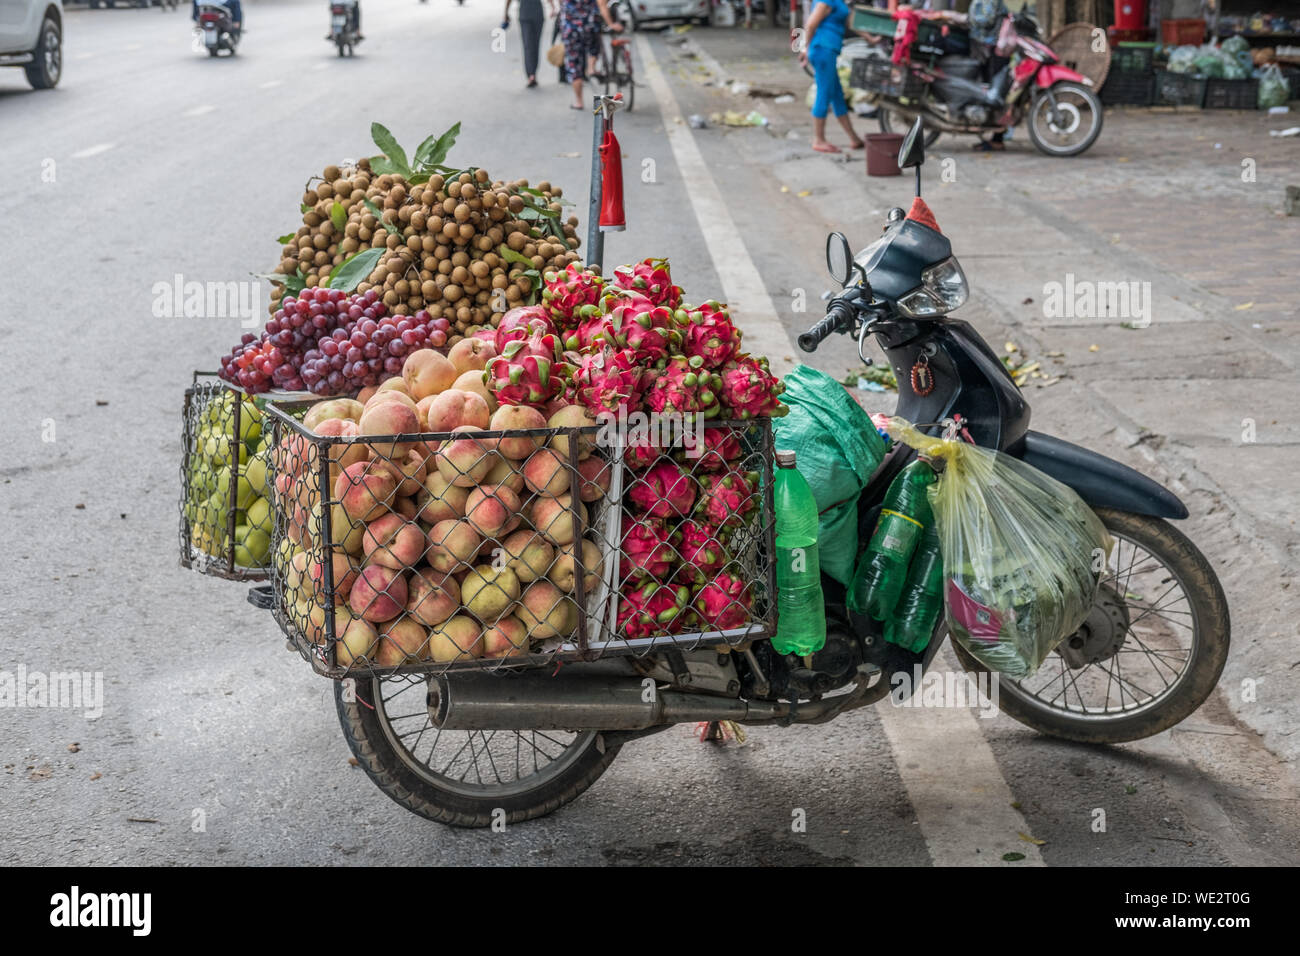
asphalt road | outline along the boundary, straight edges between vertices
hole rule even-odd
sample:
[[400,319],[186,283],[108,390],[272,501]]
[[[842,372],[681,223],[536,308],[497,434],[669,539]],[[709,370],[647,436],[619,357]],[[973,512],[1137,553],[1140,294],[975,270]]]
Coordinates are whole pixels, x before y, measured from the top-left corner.
[[[295,228],[301,184],[327,164],[370,153],[369,122],[381,120],[407,145],[461,120],[464,130],[453,156],[507,178],[550,179],[580,201],[587,186],[590,116],[566,109],[568,95],[545,67],[542,89],[525,92],[514,31],[503,54],[491,49],[498,4],[368,0],[362,55],[341,61],[323,39],[327,15],[321,3],[247,3],[248,31],[237,58],[214,61],[192,50],[186,14],[154,10],[68,11],[63,82],[54,93],[30,93],[19,70],[0,71],[0,164],[6,171],[0,274],[11,293],[0,307],[5,415],[0,425],[0,500],[10,560],[0,585],[1,669],[102,671],[105,712],[94,721],[71,709],[0,709],[0,861],[9,864],[689,863],[928,864],[937,859],[976,863],[1020,846],[1031,865],[1295,863],[1300,857],[1292,777],[1226,714],[1207,706],[1191,729],[1122,748],[1085,748],[1044,739],[1000,716],[984,721],[965,711],[926,712],[930,736],[898,735],[887,726],[914,713],[861,711],[825,726],[751,731],[743,746],[700,745],[685,726],[628,746],[588,794],[550,818],[496,832],[451,830],[415,817],[386,799],[350,761],[334,715],[331,686],[288,652],[269,617],[244,603],[244,586],[183,572],[177,565],[178,412],[190,369],[211,367],[242,331],[237,319],[154,318],[154,285],[174,278],[232,282],[275,265],[275,237]],[[624,153],[651,177],[628,176],[629,232],[609,237],[607,262],[668,254],[676,281],[702,299],[721,285],[689,200],[702,184],[677,168],[651,88],[639,87],[636,112],[618,118]],[[769,290],[823,287],[822,224],[752,203],[756,176],[715,140],[699,148]],[[951,747],[974,732],[985,741],[989,811],[941,840],[927,824],[943,813],[945,790],[964,786],[921,772],[961,764]],[[695,94],[682,76],[668,75],[686,112]],[[794,811],[804,810],[806,833],[791,829]],[[1095,809],[1104,808],[1110,825],[1098,832]]]

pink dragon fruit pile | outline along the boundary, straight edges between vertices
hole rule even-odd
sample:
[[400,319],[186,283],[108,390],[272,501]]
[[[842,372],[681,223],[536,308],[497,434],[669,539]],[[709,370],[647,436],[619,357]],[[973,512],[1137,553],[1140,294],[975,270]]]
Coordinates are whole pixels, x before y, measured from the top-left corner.
[[[697,306],[684,305],[683,290],[673,283],[666,259],[650,259],[617,268],[608,279],[571,263],[564,271],[546,272],[540,304],[507,311],[496,328],[477,333],[494,351],[484,373],[485,382],[500,404],[533,406],[549,418],[568,404],[580,404],[594,416],[612,415],[625,419],[639,413],[707,423],[782,416],[787,410],[780,400],[784,385],[770,372],[767,360],[741,351],[741,335],[726,305],[710,299]],[[623,459],[631,471],[625,482],[621,572],[623,584],[617,623],[620,633],[630,639],[691,630],[722,630],[744,626],[750,619],[753,593],[728,548],[737,531],[755,516],[758,503],[757,474],[742,470],[743,450],[735,427],[703,427],[703,447],[689,457],[681,446],[663,450],[650,442],[632,440]]]

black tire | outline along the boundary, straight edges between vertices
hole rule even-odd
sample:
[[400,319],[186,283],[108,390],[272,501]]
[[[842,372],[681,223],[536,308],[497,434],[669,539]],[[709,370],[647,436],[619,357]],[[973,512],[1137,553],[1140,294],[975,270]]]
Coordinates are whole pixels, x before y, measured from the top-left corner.
[[[401,806],[428,819],[448,825],[471,828],[492,826],[494,811],[505,810],[505,822],[511,824],[548,815],[581,795],[604,773],[621,748],[621,743],[607,742],[602,734],[579,734],[574,741],[582,740],[580,752],[564,756],[568,764],[534,787],[521,792],[475,795],[457,792],[430,779],[437,774],[416,772],[410,752],[393,745],[394,734],[383,707],[382,679],[356,679],[354,702],[347,702],[343,682],[336,682],[335,693],[336,707],[345,738],[358,763],[376,786]],[[419,679],[391,678],[389,682]]]
[[34,61],[23,66],[29,82],[34,89],[53,89],[61,77],[62,64],[61,29],[58,20],[51,16],[46,16],[42,23],[36,47],[33,51]]
[[625,108],[629,113],[633,111],[635,99],[635,85],[630,44],[618,48],[619,52],[615,61],[621,61],[621,66],[616,66],[615,71],[619,81],[617,90],[624,95]]
[[[1048,705],[1014,681],[1000,680],[999,705],[1009,716],[1043,734],[1080,743],[1113,744],[1146,738],[1175,726],[1199,708],[1215,689],[1225,663],[1230,643],[1230,615],[1223,589],[1207,560],[1184,534],[1162,519],[1099,508],[1095,511],[1116,538],[1121,551],[1120,538],[1134,543],[1163,565],[1186,595],[1197,638],[1186,665],[1172,685],[1146,706],[1127,715],[1083,717]],[[952,645],[963,667],[975,671],[987,669],[954,641]],[[1044,663],[1040,678],[1054,662],[1062,661],[1056,651]],[[1071,671],[1070,684],[1088,668]],[[1133,631],[1125,629],[1126,646]],[[1062,693],[1069,697],[1062,678]]]
[[1063,144],[1054,143],[1050,141],[1051,127],[1045,112],[1051,106],[1045,94],[1036,95],[1025,117],[1030,139],[1037,148],[1046,155],[1061,158],[1079,155],[1091,147],[1101,133],[1104,112],[1102,104],[1096,94],[1088,87],[1073,82],[1058,82],[1051,87],[1054,94],[1065,100],[1072,111],[1071,121],[1082,122],[1082,116],[1079,105],[1085,106],[1092,126],[1079,137]]
[[[899,120],[899,129],[893,129],[894,124],[890,118],[893,112],[886,103],[881,102],[878,109],[878,119],[881,131],[885,133],[897,133],[906,134],[911,124],[904,121],[900,115]],[[923,143],[926,149],[932,147],[942,134],[941,130],[926,126]]]
[[217,57],[219,54],[219,47],[208,47],[207,51],[210,57]]

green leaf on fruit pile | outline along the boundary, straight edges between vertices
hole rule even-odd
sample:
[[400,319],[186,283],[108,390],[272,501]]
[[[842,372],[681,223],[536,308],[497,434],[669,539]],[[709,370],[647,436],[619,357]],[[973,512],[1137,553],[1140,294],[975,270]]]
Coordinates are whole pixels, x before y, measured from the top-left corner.
[[295,295],[301,292],[306,286],[306,276],[299,266],[294,275],[285,277],[284,282],[285,291]]
[[444,163],[450,150],[455,143],[461,131],[461,123],[457,122],[439,137],[430,136],[417,148],[415,156],[415,165],[418,171],[427,171]]
[[296,238],[296,233],[290,233],[277,238],[277,244],[284,245],[292,241]]
[[401,234],[400,230],[392,224],[384,220],[382,210],[369,199],[365,199],[363,202],[368,211],[372,213],[383,227],[391,234],[397,235]]
[[533,268],[533,261],[520,253],[510,249],[506,244],[502,243],[498,248],[498,254],[507,261],[523,265],[530,269]]
[[[372,139],[382,152],[391,168],[384,170],[380,170],[381,174],[385,172],[396,172],[408,177],[412,172],[405,152],[390,131],[380,123],[372,122],[371,127]],[[371,162],[372,169],[376,169],[374,158]]]
[[530,279],[530,291],[526,305],[535,305],[540,294],[542,283],[542,278],[539,270],[532,268],[523,272],[522,275]]
[[336,231],[340,233],[344,232],[347,222],[347,213],[346,209],[342,203],[336,201],[331,207],[330,216],[331,223]]
[[313,211],[315,207],[313,205],[305,203],[301,203],[300,206],[300,213],[304,214]]
[[386,246],[364,250],[349,258],[331,271],[328,284],[329,289],[339,289],[346,292],[353,292],[358,285],[368,277],[374,269],[380,256],[387,251]]

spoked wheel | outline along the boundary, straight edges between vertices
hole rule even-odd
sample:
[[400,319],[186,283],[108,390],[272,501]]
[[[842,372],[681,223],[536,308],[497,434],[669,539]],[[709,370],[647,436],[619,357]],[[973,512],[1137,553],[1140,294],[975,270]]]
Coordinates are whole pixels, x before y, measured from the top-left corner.
[[[905,115],[891,109],[882,103],[879,108],[879,123],[882,133],[899,133],[906,134],[910,128],[913,121],[907,119]],[[933,145],[942,134],[942,131],[925,124],[924,145],[927,149]]]
[[[1225,663],[1230,639],[1229,611],[1221,586],[1205,558],[1183,534],[1161,519],[1098,508],[1096,513],[1116,541],[1092,611],[1081,628],[1048,657],[1036,675],[1023,681],[1000,680],[999,705],[1014,719],[1045,734],[1084,743],[1117,743],[1145,738],[1172,727],[1194,712],[1213,691]],[[954,642],[954,648],[964,667],[974,670],[986,669]]]
[[635,88],[630,44],[620,44],[614,48],[614,63],[613,70],[617,91],[622,93],[626,111],[630,112],[634,109]]
[[1052,98],[1043,93],[1035,97],[1028,114],[1028,129],[1031,140],[1038,149],[1048,155],[1062,157],[1077,155],[1085,151],[1095,142],[1101,131],[1103,119],[1102,105],[1094,92],[1081,84],[1062,82],[1051,86]]
[[582,794],[607,768],[622,746],[595,732],[523,731],[452,731],[434,727],[426,708],[427,679],[414,675],[357,679],[351,693],[346,682],[336,682],[336,707],[349,748],[372,781],[395,802],[428,819],[461,827],[486,827],[504,816],[505,823],[514,823],[550,814]]

